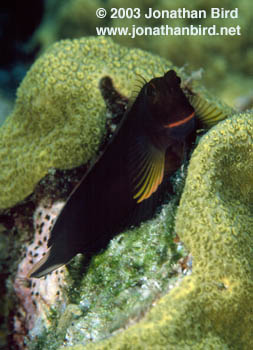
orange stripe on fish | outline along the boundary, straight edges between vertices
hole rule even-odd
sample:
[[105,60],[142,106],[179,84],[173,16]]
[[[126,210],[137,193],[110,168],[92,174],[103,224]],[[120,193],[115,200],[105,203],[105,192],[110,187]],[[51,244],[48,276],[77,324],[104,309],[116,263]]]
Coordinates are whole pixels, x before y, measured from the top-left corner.
[[194,117],[195,113],[194,112],[192,113],[187,117],[182,120],[172,123],[168,124],[163,127],[167,128],[171,128],[182,125],[183,124],[184,124],[190,120]]

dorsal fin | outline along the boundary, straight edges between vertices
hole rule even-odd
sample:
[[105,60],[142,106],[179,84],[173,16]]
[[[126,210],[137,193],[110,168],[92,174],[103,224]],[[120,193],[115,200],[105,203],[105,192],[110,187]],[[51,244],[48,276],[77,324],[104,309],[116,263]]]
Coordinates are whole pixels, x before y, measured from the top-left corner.
[[233,109],[229,107],[211,99],[210,101],[206,98],[202,96],[199,94],[189,94],[188,98],[195,111],[196,118],[200,121],[204,128],[208,128],[208,129],[217,124],[218,122],[223,120],[227,118],[231,113]]

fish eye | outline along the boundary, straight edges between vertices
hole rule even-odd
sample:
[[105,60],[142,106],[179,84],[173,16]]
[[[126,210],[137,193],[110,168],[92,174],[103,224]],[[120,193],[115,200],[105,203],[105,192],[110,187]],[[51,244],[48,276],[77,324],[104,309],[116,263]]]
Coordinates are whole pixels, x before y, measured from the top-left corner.
[[177,76],[175,71],[173,70],[171,70],[167,72],[164,76],[167,82],[171,85],[172,82],[174,82],[174,85],[180,85],[181,83],[181,81],[180,77]]
[[148,84],[147,85],[145,91],[146,95],[150,97],[155,97],[157,94],[157,90],[154,84],[150,83]]

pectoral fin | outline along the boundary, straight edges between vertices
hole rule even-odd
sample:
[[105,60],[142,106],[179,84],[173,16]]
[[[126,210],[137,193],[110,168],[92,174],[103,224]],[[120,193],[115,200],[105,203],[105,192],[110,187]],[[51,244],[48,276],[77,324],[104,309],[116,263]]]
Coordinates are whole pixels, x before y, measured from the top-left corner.
[[141,144],[141,141],[138,148],[136,146],[134,160],[131,164],[131,171],[133,191],[133,198],[139,203],[148,198],[155,192],[163,180],[164,175],[165,157],[165,152],[156,148],[151,144]]

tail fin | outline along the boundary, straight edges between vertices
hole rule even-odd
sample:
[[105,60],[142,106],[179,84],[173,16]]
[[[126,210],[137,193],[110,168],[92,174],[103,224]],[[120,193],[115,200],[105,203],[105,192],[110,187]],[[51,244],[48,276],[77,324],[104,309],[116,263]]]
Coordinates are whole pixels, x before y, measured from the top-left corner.
[[51,272],[55,270],[68,262],[71,258],[67,260],[63,258],[64,259],[59,259],[59,255],[58,257],[57,255],[52,253],[52,249],[50,248],[46,254],[37,262],[29,272],[27,276],[27,278],[38,278],[42,277]]

